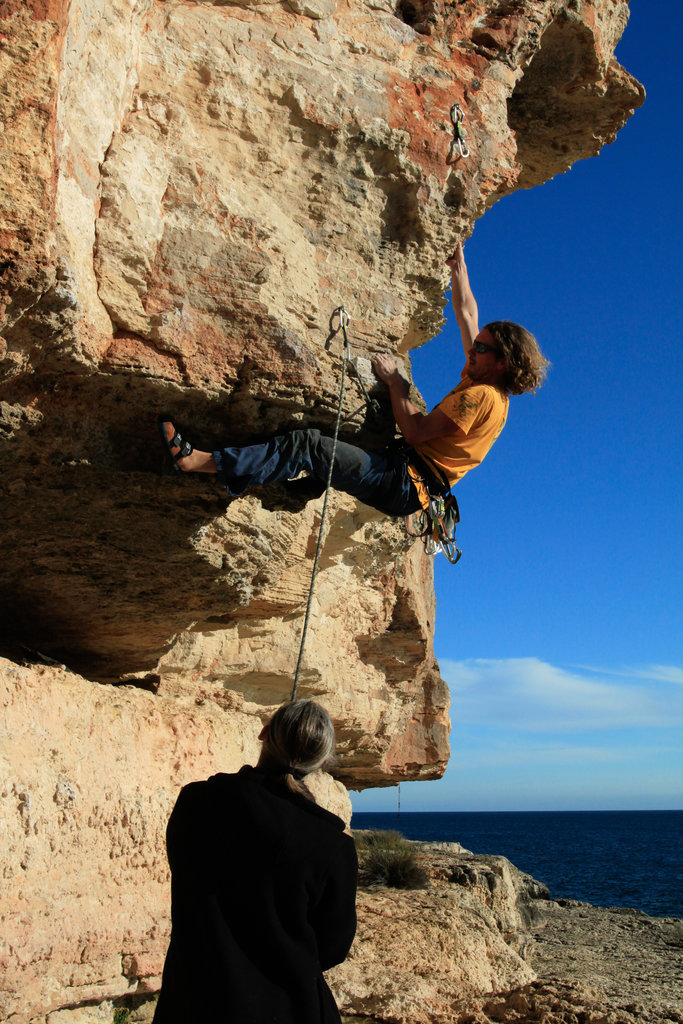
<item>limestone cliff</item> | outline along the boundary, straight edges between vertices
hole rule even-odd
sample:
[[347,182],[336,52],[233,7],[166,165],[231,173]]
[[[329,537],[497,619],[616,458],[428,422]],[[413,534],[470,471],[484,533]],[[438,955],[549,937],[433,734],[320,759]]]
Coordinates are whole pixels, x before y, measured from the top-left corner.
[[[543,181],[610,142],[644,94],[612,56],[628,15],[626,0],[308,0],[221,3],[159,0],[0,0],[0,345],[1,643],[7,730],[2,750],[2,812],[10,842],[3,845],[6,908],[3,913],[11,979],[1,1013],[18,1022],[137,988],[163,943],[165,884],[162,832],[170,803],[181,782],[254,758],[261,719],[290,692],[321,501],[270,488],[230,503],[213,481],[161,476],[156,413],[169,409],[206,446],[227,436],[247,442],[296,425],[331,425],[339,386],[341,341],[331,314],[340,303],[350,311],[356,355],[388,347],[403,359],[442,325],[445,256],[498,197]],[[433,656],[434,601],[430,565],[399,527],[343,496],[333,495],[300,694],[318,696],[332,711],[339,734],[338,780],[355,787],[440,776],[448,758],[448,695]],[[348,385],[342,435],[377,444],[392,434],[391,417],[368,421],[357,389]],[[464,112],[470,158],[456,155],[450,112],[456,101]]]

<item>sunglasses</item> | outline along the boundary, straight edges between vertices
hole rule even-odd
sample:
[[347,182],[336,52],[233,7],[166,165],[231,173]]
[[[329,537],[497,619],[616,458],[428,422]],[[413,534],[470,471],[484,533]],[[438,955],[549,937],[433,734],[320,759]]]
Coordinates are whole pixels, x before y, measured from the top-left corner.
[[500,351],[494,347],[486,344],[480,341],[476,341],[471,345],[478,354],[484,354],[487,352],[492,352],[499,356],[501,355]]

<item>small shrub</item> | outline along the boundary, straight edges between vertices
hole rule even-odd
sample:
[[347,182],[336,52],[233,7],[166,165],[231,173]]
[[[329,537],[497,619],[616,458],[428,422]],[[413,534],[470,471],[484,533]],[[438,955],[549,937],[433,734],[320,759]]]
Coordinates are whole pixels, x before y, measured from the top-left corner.
[[402,889],[417,889],[426,887],[428,878],[427,874],[414,853],[410,850],[382,849],[377,849],[369,852],[362,860],[360,873],[361,883],[367,887],[378,887],[383,886]]
[[409,841],[397,831],[389,830],[360,830],[353,832],[353,836],[359,856],[376,849],[407,850],[411,849]]
[[119,1007],[114,1010],[113,1019],[113,1024],[129,1024],[130,1012],[128,1008]]
[[427,873],[421,865],[410,843],[397,831],[376,831],[354,832],[360,862],[359,883],[366,888],[387,887],[405,889],[426,888],[428,880]]

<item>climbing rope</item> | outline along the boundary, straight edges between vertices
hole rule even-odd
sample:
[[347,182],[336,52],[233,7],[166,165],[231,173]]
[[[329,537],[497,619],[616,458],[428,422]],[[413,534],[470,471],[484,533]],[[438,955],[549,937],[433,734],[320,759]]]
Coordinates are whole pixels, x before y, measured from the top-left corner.
[[298,687],[315,583],[320,553],[322,548],[324,528],[327,508],[330,491],[343,403],[347,365],[350,361],[350,345],[347,331],[347,327],[350,322],[350,317],[344,307],[339,307],[332,316],[339,315],[339,326],[343,332],[344,342],[344,349],[342,371],[337,413],[330,462],[322,511],[317,545],[312,570],[308,597],[301,638],[298,658],[290,701],[295,702]]
[[454,135],[450,148],[447,160],[448,163],[453,163],[459,156],[465,159],[471,155],[465,139],[463,124],[465,114],[459,104],[456,101],[452,106],[450,112],[450,118],[453,125]]

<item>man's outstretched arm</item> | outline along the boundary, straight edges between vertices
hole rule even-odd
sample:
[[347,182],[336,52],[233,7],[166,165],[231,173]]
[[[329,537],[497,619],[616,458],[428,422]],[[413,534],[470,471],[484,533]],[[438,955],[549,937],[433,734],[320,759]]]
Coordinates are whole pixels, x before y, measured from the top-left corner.
[[386,354],[376,354],[372,360],[372,364],[376,374],[389,388],[393,414],[400,431],[408,444],[413,445],[444,436],[457,433],[458,428],[454,421],[436,407],[426,416],[409,400],[409,384],[400,374],[393,358]]
[[464,257],[463,244],[459,243],[453,255],[446,262],[451,269],[452,281],[452,289],[451,294],[453,307],[460,330],[465,355],[467,355],[472,344],[479,332],[478,319],[478,307],[471,288]]

